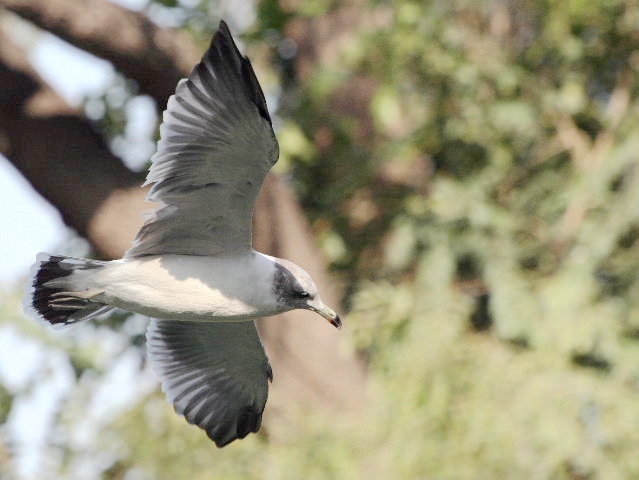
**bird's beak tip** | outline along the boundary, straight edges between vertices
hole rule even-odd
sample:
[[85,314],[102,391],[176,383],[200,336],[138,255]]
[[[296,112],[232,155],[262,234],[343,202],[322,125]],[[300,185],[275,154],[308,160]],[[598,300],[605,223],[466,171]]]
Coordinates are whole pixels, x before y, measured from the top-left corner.
[[320,307],[309,307],[314,311],[320,315],[328,321],[332,325],[338,329],[341,329],[342,325],[342,321],[335,311],[328,307],[324,305]]

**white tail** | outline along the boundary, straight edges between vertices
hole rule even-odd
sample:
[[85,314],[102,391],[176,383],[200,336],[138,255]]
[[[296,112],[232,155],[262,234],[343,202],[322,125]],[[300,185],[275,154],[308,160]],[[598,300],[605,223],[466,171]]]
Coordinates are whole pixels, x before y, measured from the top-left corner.
[[33,278],[32,287],[25,301],[25,313],[43,319],[53,325],[67,325],[95,317],[113,308],[98,302],[92,301],[86,289],[81,288],[73,274],[77,272],[101,268],[105,262],[39,253],[35,264],[32,268]]

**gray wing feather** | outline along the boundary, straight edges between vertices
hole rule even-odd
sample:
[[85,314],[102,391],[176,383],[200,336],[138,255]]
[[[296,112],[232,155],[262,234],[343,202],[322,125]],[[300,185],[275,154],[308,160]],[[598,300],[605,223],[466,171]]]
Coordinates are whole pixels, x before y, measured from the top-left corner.
[[210,438],[220,447],[259,429],[268,393],[268,380],[272,380],[272,371],[264,352],[253,322],[231,323],[212,323],[177,321],[152,319],[147,330],[147,353],[153,369],[158,376],[168,400],[173,404],[177,413],[183,415],[189,423],[195,424],[204,429]]
[[226,25],[222,22],[207,52],[188,78],[180,81],[164,112],[157,152],[152,158],[152,163],[145,185],[152,184],[148,199],[163,205],[150,214],[126,257],[160,254],[164,253],[206,255],[212,256],[251,249],[251,220],[254,203],[265,176],[277,159],[278,148],[262,91],[248,59],[242,56],[235,45]]

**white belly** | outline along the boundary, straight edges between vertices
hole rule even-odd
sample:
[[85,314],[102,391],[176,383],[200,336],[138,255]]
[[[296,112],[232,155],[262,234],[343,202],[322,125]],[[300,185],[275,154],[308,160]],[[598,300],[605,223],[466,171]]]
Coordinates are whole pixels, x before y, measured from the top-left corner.
[[158,257],[154,256],[113,262],[99,272],[95,279],[95,287],[104,292],[96,300],[127,310],[158,318],[182,320],[213,321],[245,321],[260,316],[273,315],[282,311],[272,292],[272,277],[274,268],[271,261],[258,252],[242,258],[222,259],[206,257],[173,255]]

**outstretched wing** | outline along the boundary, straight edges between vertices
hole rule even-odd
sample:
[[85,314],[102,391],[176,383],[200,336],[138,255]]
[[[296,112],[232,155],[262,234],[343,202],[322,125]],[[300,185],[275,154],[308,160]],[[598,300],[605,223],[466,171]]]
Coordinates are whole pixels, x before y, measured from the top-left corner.
[[268,380],[272,380],[272,371],[264,352],[253,322],[229,323],[188,322],[151,319],[147,332],[147,353],[153,369],[158,376],[168,400],[174,405],[176,412],[184,416],[189,423],[195,424],[204,429],[210,438],[220,447],[259,429],[268,393]]
[[213,256],[251,249],[251,222],[254,203],[265,176],[278,157],[278,148],[263,93],[248,59],[240,54],[225,23],[221,22],[209,49],[188,78],[180,81],[164,112],[157,152],[152,158],[152,165],[145,184],[153,184],[148,199],[163,205],[150,213],[126,257],[169,253]]

